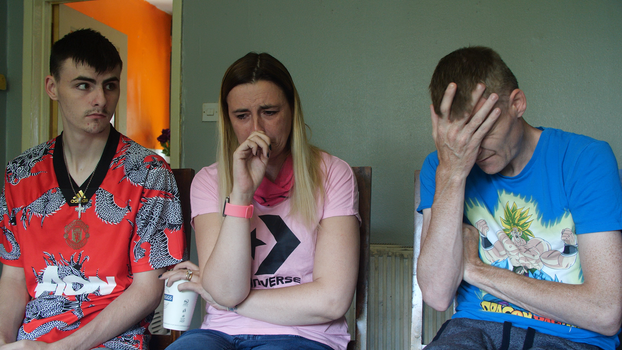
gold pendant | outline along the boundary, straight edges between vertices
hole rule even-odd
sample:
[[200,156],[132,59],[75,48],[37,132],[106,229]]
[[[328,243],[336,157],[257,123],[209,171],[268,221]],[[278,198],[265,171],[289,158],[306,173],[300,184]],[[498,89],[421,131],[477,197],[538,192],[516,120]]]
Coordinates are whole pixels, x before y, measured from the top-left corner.
[[87,199],[85,202],[85,192],[84,194],[82,190],[79,190],[74,196],[71,200],[71,203],[75,204],[78,203],[84,203],[88,201]]

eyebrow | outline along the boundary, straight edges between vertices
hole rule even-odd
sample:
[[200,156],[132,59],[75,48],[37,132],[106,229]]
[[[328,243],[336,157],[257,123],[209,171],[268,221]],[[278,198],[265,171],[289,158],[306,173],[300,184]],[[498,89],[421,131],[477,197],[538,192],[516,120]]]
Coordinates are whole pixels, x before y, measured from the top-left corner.
[[[71,81],[85,81],[94,84],[97,82],[95,79],[89,77],[83,76],[79,76],[75,78]],[[117,82],[119,81],[119,78],[115,76],[113,77],[111,77],[103,81],[104,85],[105,83],[114,82],[112,81]]]
[[[259,107],[259,108],[263,110],[274,108],[278,108],[280,106],[278,105],[263,105]],[[236,113],[247,112],[250,110],[246,108],[241,108],[239,109],[233,110],[232,113]]]

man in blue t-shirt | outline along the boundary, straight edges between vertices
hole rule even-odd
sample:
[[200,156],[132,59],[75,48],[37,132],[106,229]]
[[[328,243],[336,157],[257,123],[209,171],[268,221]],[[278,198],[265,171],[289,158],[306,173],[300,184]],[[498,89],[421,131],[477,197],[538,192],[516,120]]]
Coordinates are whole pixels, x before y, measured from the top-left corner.
[[446,323],[426,349],[510,349],[514,348],[565,349],[613,349],[617,346],[622,317],[622,192],[615,156],[607,143],[556,129],[531,127],[522,117],[526,109],[526,98],[514,75],[496,52],[486,47],[470,47],[457,50],[444,57],[437,66],[430,85],[433,134],[437,150],[427,157],[421,171],[421,211],[424,217],[417,277],[426,303],[438,310],[446,310],[456,297],[456,315]]

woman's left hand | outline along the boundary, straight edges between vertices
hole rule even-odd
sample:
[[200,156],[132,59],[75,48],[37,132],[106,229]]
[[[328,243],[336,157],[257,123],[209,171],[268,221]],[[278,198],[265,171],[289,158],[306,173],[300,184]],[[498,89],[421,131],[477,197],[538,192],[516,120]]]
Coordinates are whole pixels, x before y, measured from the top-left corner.
[[197,293],[209,304],[213,307],[219,310],[227,310],[227,308],[215,302],[211,295],[202,287],[201,282],[200,270],[197,265],[189,261],[185,261],[176,265],[175,265],[173,269],[166,272],[158,278],[162,280],[166,280],[169,287],[176,281],[183,280],[187,281],[186,283],[182,283],[178,286],[178,290],[181,291],[189,290]]

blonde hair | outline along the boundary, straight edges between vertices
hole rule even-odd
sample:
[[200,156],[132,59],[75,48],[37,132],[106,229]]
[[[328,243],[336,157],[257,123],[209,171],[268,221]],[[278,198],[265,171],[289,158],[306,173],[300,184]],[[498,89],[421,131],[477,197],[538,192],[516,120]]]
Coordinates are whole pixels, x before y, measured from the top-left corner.
[[226,71],[222,81],[219,99],[219,139],[217,155],[218,159],[219,192],[221,201],[232,192],[233,182],[232,156],[239,144],[229,118],[227,99],[229,92],[238,85],[255,83],[259,81],[268,81],[277,85],[283,92],[292,111],[292,124],[288,144],[293,160],[294,184],[290,192],[291,202],[291,209],[289,215],[298,216],[303,223],[309,228],[317,219],[317,204],[323,202],[324,198],[323,174],[321,164],[323,151],[309,143],[306,132],[307,127],[304,121],[300,99],[291,76],[285,66],[274,57],[266,53],[259,54],[252,52],[234,62]]

